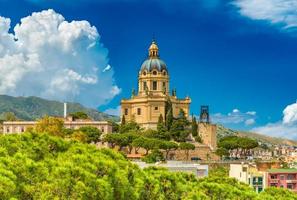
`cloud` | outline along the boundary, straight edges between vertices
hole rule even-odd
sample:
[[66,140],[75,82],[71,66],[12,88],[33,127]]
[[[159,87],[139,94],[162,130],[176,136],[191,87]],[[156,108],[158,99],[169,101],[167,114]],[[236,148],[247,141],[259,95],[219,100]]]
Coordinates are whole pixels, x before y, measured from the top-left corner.
[[112,69],[111,65],[107,65],[103,70],[102,72],[106,72]]
[[284,109],[283,114],[284,115],[283,118],[283,123],[286,124],[293,124],[297,122],[297,101],[296,103],[289,105]]
[[110,115],[119,116],[120,116],[120,112],[121,106],[119,106],[115,108],[110,108],[104,111],[106,113]]
[[247,119],[245,122],[246,127],[247,126],[255,124],[255,119]]
[[278,121],[278,122],[273,123],[269,123],[263,126],[253,128],[252,131],[255,132],[265,134],[270,136],[286,138],[291,139],[297,139],[297,103],[294,103],[287,106],[286,107],[283,111],[283,119]]
[[243,123],[247,126],[249,125],[253,125],[256,121],[255,122],[256,116],[256,112],[254,111],[249,111],[245,113],[241,112],[239,109],[235,108],[231,112],[227,114],[217,113],[212,115],[211,118],[214,123],[225,124],[239,124]]
[[21,22],[14,27],[14,32],[10,33],[10,18],[0,17],[0,94],[6,94],[16,96],[22,95],[29,96],[39,96],[45,98],[63,101],[76,101],[91,107],[96,107],[107,102],[120,93],[121,89],[114,83],[113,72],[110,66],[109,73],[103,73],[104,68],[108,66],[108,51],[103,45],[100,40],[100,36],[96,28],[87,21],[66,21],[63,16],[57,13],[54,10],[50,9],[39,12],[35,12],[31,15],[21,19]]
[[239,10],[239,13],[243,16],[245,16],[254,20],[264,20],[272,24],[279,25],[284,29],[295,28],[297,27],[297,0],[234,0],[233,3]]

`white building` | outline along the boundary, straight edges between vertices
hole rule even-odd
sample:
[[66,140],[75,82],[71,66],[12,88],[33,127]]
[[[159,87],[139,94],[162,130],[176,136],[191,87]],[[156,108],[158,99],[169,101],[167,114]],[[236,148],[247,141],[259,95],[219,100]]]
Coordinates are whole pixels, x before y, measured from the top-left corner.
[[230,164],[229,177],[231,177],[236,179],[239,181],[249,185],[257,192],[261,192],[266,186],[265,177],[265,172],[258,171],[256,166],[254,166],[247,164],[241,163],[243,164]]
[[[78,129],[82,127],[89,126],[95,127],[99,129],[103,134],[112,133],[112,126],[109,122],[105,121],[101,121],[83,120],[72,120],[68,118],[64,120],[64,126],[65,128]],[[3,132],[4,134],[21,133],[25,132],[28,128],[32,128],[36,125],[37,121],[7,121],[3,122]]]
[[175,172],[180,172],[191,173],[195,175],[196,177],[200,178],[207,177],[208,175],[208,165],[202,165],[194,163],[190,163],[179,161],[167,161],[166,163],[162,163],[162,162],[152,164],[148,164],[144,162],[140,162],[136,161],[138,162],[132,162],[136,164],[141,168],[154,167],[161,167],[166,168],[170,171]]

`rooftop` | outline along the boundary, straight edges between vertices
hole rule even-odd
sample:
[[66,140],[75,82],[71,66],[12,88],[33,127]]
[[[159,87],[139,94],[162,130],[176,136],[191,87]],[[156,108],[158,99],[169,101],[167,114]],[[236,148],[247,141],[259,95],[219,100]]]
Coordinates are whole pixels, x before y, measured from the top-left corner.
[[287,168],[286,169],[284,168],[282,169],[268,169],[267,172],[272,173],[297,173],[297,169]]

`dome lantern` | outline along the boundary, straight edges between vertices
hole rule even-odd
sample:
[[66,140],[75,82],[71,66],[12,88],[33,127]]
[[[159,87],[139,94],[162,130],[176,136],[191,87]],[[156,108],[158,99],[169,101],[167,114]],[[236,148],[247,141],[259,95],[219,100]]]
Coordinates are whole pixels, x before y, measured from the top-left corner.
[[164,61],[160,59],[159,54],[159,49],[157,44],[155,40],[153,40],[148,50],[149,51],[149,55],[148,57],[143,63],[140,71],[143,72],[143,71],[152,72],[154,69],[158,71],[158,72],[162,72],[166,71],[165,74],[168,74],[167,67]]
[[152,43],[149,48],[149,57],[152,58],[158,58],[159,56],[158,51],[158,47],[154,39],[152,42]]

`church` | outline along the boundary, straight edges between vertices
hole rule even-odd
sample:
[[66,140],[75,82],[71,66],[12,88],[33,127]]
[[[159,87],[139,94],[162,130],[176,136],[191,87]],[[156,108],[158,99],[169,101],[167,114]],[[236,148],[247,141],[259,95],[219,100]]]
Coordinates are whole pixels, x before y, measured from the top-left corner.
[[191,101],[189,97],[183,99],[176,97],[176,91],[174,90],[170,94],[170,75],[167,66],[164,61],[160,59],[159,53],[159,49],[157,43],[153,40],[148,50],[148,55],[147,59],[143,62],[140,68],[138,75],[138,91],[132,91],[132,95],[130,99],[125,99],[121,100],[121,117],[125,117],[127,121],[133,120],[138,123],[141,127],[146,128],[156,129],[158,121],[161,114],[164,119],[166,113],[166,104],[169,100],[172,105],[172,109],[173,117],[177,117],[181,110],[183,110],[187,119],[189,116],[189,109]]

